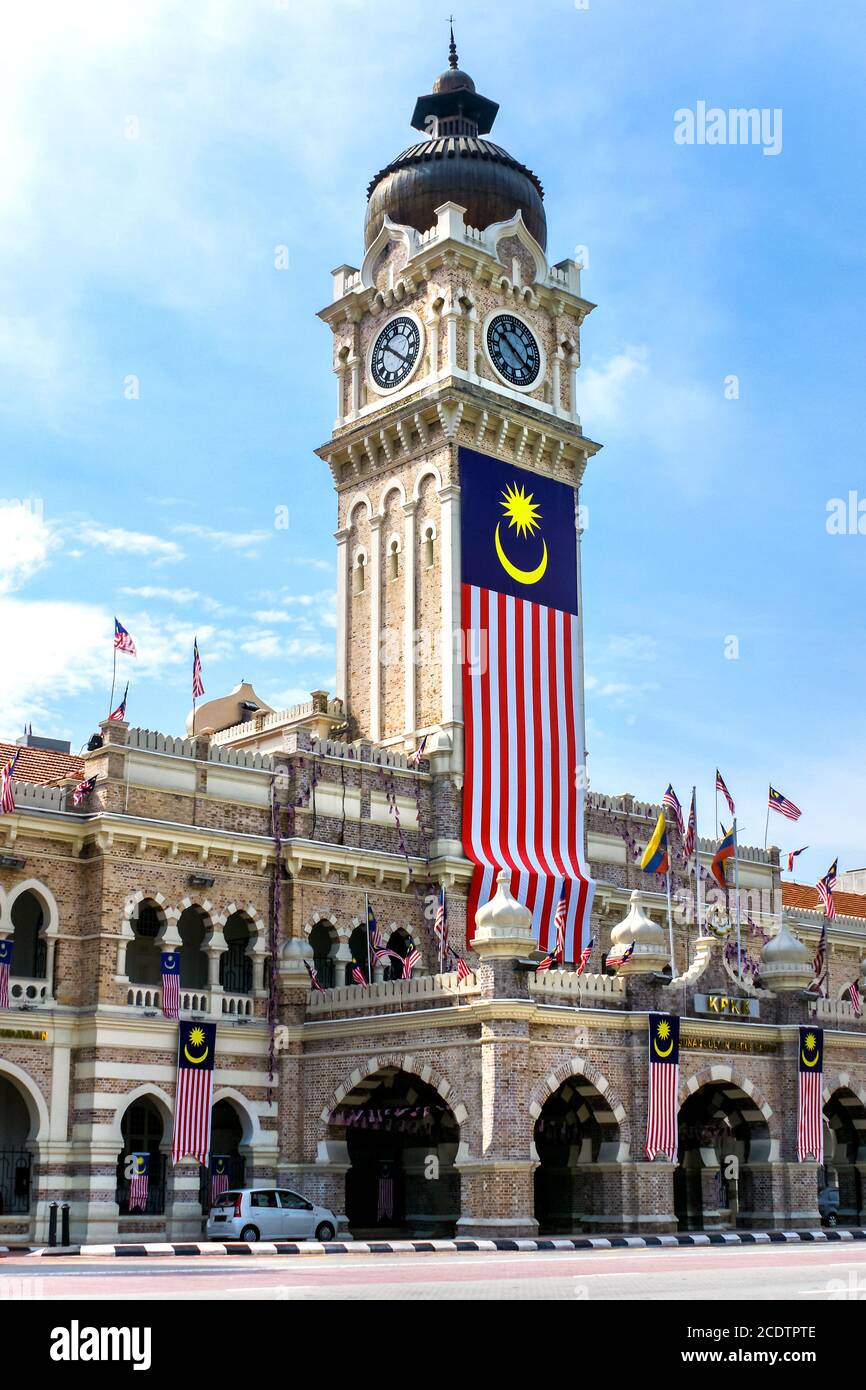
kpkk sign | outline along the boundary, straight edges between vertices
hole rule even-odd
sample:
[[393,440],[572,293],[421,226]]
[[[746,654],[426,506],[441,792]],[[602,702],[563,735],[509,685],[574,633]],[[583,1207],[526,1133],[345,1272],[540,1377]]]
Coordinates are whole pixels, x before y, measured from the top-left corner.
[[719,992],[709,994],[696,994],[692,1003],[696,1012],[718,1016],[756,1018],[760,1016],[759,1001],[754,998],[729,996]]

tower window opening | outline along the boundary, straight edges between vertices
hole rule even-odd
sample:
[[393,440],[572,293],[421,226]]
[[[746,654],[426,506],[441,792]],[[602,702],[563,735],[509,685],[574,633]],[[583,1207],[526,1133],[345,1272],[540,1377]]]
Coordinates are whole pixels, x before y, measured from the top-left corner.
[[361,552],[356,559],[353,575],[353,593],[358,594],[364,593],[365,588],[366,558]]
[[389,556],[389,571],[391,579],[397,579],[399,575],[399,543],[395,540],[391,542]]
[[423,565],[427,568],[432,568],[434,564],[434,532],[432,528],[428,528],[424,535],[422,552],[423,556]]

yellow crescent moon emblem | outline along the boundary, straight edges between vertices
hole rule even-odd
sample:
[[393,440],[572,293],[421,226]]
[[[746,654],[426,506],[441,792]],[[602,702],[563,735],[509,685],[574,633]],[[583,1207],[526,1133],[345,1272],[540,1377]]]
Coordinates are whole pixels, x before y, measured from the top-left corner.
[[669,1056],[673,1050],[674,1042],[672,1037],[667,1049],[663,1051],[658,1047],[658,1040],[654,1038],[653,1043],[656,1054],[661,1058],[665,1058]]
[[816,1066],[819,1060],[819,1055],[817,1051],[814,1060],[810,1062],[807,1058],[804,1051],[800,1053],[805,1066],[810,1068]]
[[500,523],[497,523],[495,534],[495,544],[497,555],[507,574],[517,582],[529,585],[539,582],[546,572],[548,561],[548,550],[544,539],[542,558],[538,566],[532,570],[523,570],[514,565],[506,555],[500,539]]
[[205,1048],[204,1052],[200,1056],[196,1057],[192,1056],[187,1045],[184,1045],[184,1054],[186,1058],[191,1064],[196,1065],[201,1064],[207,1057],[209,1052],[209,1048]]

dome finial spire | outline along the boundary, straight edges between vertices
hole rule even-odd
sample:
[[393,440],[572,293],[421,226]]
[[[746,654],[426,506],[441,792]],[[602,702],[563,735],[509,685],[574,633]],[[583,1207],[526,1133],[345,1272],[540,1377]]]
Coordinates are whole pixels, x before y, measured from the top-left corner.
[[450,27],[449,64],[451,69],[458,69],[459,64],[453,28],[453,14],[449,19]]

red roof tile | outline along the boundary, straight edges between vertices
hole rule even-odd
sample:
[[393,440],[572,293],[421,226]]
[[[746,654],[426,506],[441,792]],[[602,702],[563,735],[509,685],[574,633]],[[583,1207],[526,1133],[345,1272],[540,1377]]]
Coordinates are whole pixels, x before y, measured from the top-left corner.
[[[813,886],[782,881],[782,901],[784,907],[812,909],[816,909],[819,904],[817,889]],[[837,913],[845,916],[866,918],[866,895],[836,890],[834,896]]]
[[80,780],[83,775],[84,760],[80,757],[52,750],[25,747],[0,742],[0,766],[5,765],[18,751],[19,757],[15,777],[17,781],[48,785],[58,785],[71,778]]

